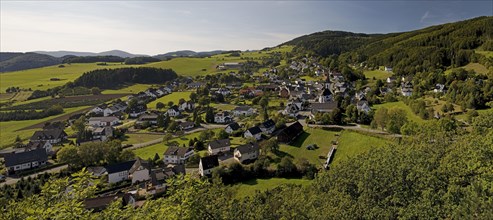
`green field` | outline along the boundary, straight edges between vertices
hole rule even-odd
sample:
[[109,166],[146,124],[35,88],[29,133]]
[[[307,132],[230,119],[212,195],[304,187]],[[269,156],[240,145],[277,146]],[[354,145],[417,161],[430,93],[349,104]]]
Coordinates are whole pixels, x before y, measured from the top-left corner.
[[383,81],[385,81],[388,77],[392,76],[392,74],[386,71],[378,70],[373,70],[371,71],[364,71],[364,74],[367,78],[372,79],[373,79],[374,76],[376,80],[381,79]]
[[17,135],[19,135],[21,139],[26,140],[31,137],[34,131],[41,129],[37,129],[19,130],[39,123],[40,123],[59,117],[65,115],[75,112],[88,107],[89,106],[79,106],[81,107],[69,108],[65,108],[64,113],[60,115],[52,116],[42,119],[33,120],[15,121],[0,122],[0,148],[4,148],[11,144],[13,144]]
[[488,69],[483,65],[478,63],[470,63],[462,67],[463,68],[467,70],[473,70],[477,73],[482,74],[486,74],[488,73]]
[[257,192],[262,192],[276,187],[283,184],[308,185],[311,183],[311,180],[303,179],[296,179],[276,178],[269,179],[253,179],[239,183],[233,186],[237,193],[235,197],[240,198],[253,195]]
[[[0,74],[0,91],[5,91],[7,87],[16,86],[25,89],[31,88],[33,90],[44,90],[58,86],[64,85],[64,84],[77,78],[85,72],[91,71],[96,69],[111,68],[111,69],[116,68],[129,67],[132,65],[126,65],[118,63],[110,63],[106,66],[101,66],[94,63],[87,63],[81,64],[64,64],[65,68],[59,68],[58,65],[33,69],[4,73]],[[50,81],[51,78],[59,78],[59,81]]]
[[135,84],[130,86],[115,90],[106,90],[102,91],[102,94],[123,94],[130,93],[134,94],[139,92],[144,91],[151,87],[151,85],[145,84]]
[[493,51],[481,51],[475,50],[475,53],[478,53],[483,55],[487,57],[488,58],[492,58],[493,56]]
[[335,165],[348,158],[353,157],[357,155],[367,151],[373,148],[383,146],[391,141],[384,139],[370,136],[350,131],[344,131],[338,141],[338,146],[331,165]]
[[150,141],[157,139],[162,139],[164,136],[164,134],[155,134],[137,133],[132,133],[124,135],[126,136],[126,140],[122,142],[125,144],[133,144],[142,143]]
[[407,117],[407,119],[415,122],[421,124],[425,122],[425,120],[414,114],[409,106],[407,106],[404,102],[400,101],[398,102],[393,102],[375,105],[372,107],[376,110],[382,107],[389,108],[395,108],[395,107],[403,109],[406,113]]
[[[304,134],[300,135],[294,142],[289,145],[281,144],[280,146],[280,150],[290,155],[294,158],[306,158],[313,164],[318,166],[324,164],[326,159],[319,159],[319,155],[326,157],[331,147],[331,142],[337,139],[339,143],[337,147],[337,151],[334,158],[334,162],[337,163],[345,158],[352,157],[358,154],[366,151],[376,146],[381,146],[389,142],[388,140],[370,136],[350,131],[337,132],[325,130],[318,128],[306,128]],[[316,144],[320,148],[313,150],[309,150],[305,147],[311,144]],[[335,136],[340,134],[340,137]]]
[[147,107],[150,109],[156,109],[156,105],[158,102],[162,102],[163,104],[167,105],[169,101],[171,101],[175,104],[177,105],[178,104],[180,99],[182,98],[188,101],[189,99],[190,101],[190,94],[193,92],[173,92],[173,93],[166,95],[147,104]]
[[[168,147],[165,143],[159,143],[157,144],[133,150],[137,157],[138,156],[144,159],[146,159],[150,157],[153,158],[156,152],[157,153],[158,153],[161,157]],[[184,143],[187,147],[190,139],[198,138],[201,132],[200,131],[191,134],[185,135],[184,136],[172,139],[170,142],[177,141],[180,147],[181,147]],[[213,131],[217,133],[220,129],[213,129]]]

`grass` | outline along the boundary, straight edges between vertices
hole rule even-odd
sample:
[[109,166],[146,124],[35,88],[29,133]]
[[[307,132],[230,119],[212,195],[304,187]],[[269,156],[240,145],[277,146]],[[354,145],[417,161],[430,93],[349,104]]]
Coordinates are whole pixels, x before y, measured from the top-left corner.
[[[76,64],[64,64],[65,68],[59,68],[58,65],[26,70],[10,72],[0,74],[0,91],[5,91],[7,87],[13,86],[23,88],[25,89],[30,88],[33,90],[44,90],[58,86],[60,86],[79,77],[82,73],[98,69],[104,69],[102,68],[110,69],[117,68],[130,67],[133,65],[126,65],[119,63],[110,63],[106,66],[100,66],[95,63],[80,63]],[[50,81],[51,78],[59,78],[59,81]]]
[[175,104],[178,104],[180,99],[182,98],[186,100],[190,100],[190,96],[191,92],[173,92],[172,94],[166,95],[147,104],[147,107],[150,109],[155,109],[158,102],[163,102],[166,106],[170,100],[171,101]]
[[367,78],[372,79],[373,79],[374,76],[376,80],[380,79],[384,81],[389,77],[393,75],[392,74],[388,72],[380,70],[373,70],[371,71],[364,71],[364,74]]
[[488,58],[493,58],[493,51],[480,51],[476,50],[475,52],[483,55]]
[[276,187],[283,184],[292,184],[305,186],[310,184],[312,180],[302,179],[296,179],[276,178],[272,178],[270,179],[253,179],[239,183],[232,187],[235,187],[237,192],[236,195],[237,198],[241,198],[254,195],[257,192],[262,192]]
[[373,106],[375,110],[376,110],[383,107],[390,109],[388,108],[399,108],[403,109],[406,113],[407,117],[407,119],[415,122],[419,124],[421,124],[425,122],[425,120],[414,114],[409,106],[407,106],[404,102],[400,101],[398,102],[393,102],[375,105]]
[[39,123],[41,123],[50,120],[54,118],[62,116],[89,107],[87,106],[79,106],[81,107],[69,108],[65,108],[63,114],[58,115],[49,117],[42,119],[32,120],[14,121],[0,122],[0,149],[6,147],[14,142],[17,135],[22,139],[25,140],[29,139],[35,131],[41,129],[37,129],[19,130]]
[[147,90],[147,89],[151,87],[151,85],[145,84],[136,84],[116,90],[106,90],[102,91],[102,94],[121,94],[132,93],[136,93]]
[[390,140],[370,136],[350,131],[344,131],[338,141],[338,147],[331,165],[339,164],[342,161],[355,156],[376,147],[382,146],[390,142],[388,141]]
[[[165,152],[168,147],[165,143],[157,143],[159,144],[152,145],[145,147],[133,150],[137,157],[138,156],[144,159],[146,159],[150,157],[153,158],[156,153],[162,157],[164,152]],[[201,132],[199,131],[200,132],[195,132],[184,136],[175,138],[169,141],[171,142],[175,141],[178,142],[179,146],[182,146],[184,143],[187,147],[190,139],[198,138]],[[213,130],[216,134],[220,129],[213,129]]]
[[132,133],[130,134],[126,134],[127,138],[123,143],[126,144],[131,144],[142,143],[150,141],[157,139],[162,139],[164,136],[164,134],[154,134],[136,133]]
[[211,103],[211,105],[210,106],[215,108],[219,110],[226,111],[230,111],[236,108],[236,105],[228,104],[221,104]]
[[483,65],[478,63],[470,63],[462,67],[463,68],[467,70],[472,70],[476,72],[477,73],[482,74],[486,74],[488,73],[488,69]]

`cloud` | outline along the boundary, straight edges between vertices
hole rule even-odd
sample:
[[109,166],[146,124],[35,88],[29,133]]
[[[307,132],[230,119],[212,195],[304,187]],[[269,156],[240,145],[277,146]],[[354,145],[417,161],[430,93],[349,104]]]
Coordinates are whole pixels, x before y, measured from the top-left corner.
[[427,10],[421,18],[420,21],[422,23],[427,19],[430,17],[430,12],[428,11]]

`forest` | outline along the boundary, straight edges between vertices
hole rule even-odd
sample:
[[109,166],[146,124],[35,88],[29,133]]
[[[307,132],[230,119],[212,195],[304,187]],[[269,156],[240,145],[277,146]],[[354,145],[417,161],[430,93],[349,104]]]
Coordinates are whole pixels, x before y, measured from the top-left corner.
[[117,88],[126,84],[136,83],[149,84],[163,84],[166,82],[177,78],[177,74],[173,70],[169,69],[163,69],[144,67],[137,68],[131,68],[109,69],[100,69],[84,73],[83,75],[78,78],[73,82],[73,86],[82,86],[88,88],[97,87],[101,89],[112,89]]

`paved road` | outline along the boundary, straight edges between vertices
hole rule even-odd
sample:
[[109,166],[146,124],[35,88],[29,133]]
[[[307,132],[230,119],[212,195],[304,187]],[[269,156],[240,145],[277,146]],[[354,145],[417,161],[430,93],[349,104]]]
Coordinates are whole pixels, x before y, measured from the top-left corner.
[[[26,179],[29,177],[34,178],[41,174],[48,173],[57,173],[64,169],[68,169],[68,165],[64,165],[56,167],[46,170],[36,173],[26,176],[24,176],[24,179]],[[22,178],[14,178],[8,177],[6,181],[1,183],[0,182],[0,186],[7,185],[11,185],[16,183]]]

